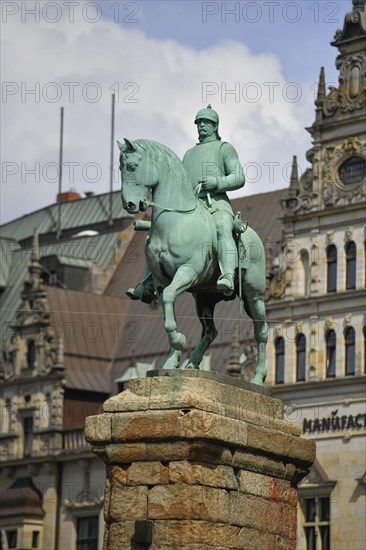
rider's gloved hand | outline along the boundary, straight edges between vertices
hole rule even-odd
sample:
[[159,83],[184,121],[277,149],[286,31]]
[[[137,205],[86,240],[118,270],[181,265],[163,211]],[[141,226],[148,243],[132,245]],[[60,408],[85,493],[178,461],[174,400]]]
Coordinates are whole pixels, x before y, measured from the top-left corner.
[[199,184],[201,184],[201,189],[204,191],[210,192],[212,191],[216,191],[218,187],[217,184],[217,178],[214,176],[209,176],[201,180],[199,180]]

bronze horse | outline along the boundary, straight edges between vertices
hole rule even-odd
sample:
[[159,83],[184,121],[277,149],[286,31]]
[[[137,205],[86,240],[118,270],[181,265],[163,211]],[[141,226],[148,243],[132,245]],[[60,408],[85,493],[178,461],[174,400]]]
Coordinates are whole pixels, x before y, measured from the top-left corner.
[[[225,297],[215,289],[219,273],[216,230],[210,212],[199,198],[182,163],[175,153],[162,144],[149,140],[140,139],[133,142],[126,139],[124,144],[119,143],[123,207],[130,213],[135,214],[152,206],[152,222],[145,248],[146,260],[153,277],[154,286],[163,306],[166,330],[170,344],[170,351],[162,369],[178,368],[181,352],[185,348],[186,339],[183,333],[178,332],[174,309],[174,303],[177,296],[185,291],[191,292],[195,298],[197,313],[202,325],[202,337],[192,352],[185,368],[198,369],[207,348],[217,335],[214,319],[214,307]],[[245,256],[245,264],[236,284],[235,293],[243,296],[245,310],[254,323],[254,332],[258,350],[256,372],[251,382],[262,385],[266,377],[265,354],[268,337],[268,326],[265,319],[264,293],[266,288],[265,265],[265,254],[262,241],[252,228],[248,227],[240,237]],[[242,287],[240,293],[239,280]]]

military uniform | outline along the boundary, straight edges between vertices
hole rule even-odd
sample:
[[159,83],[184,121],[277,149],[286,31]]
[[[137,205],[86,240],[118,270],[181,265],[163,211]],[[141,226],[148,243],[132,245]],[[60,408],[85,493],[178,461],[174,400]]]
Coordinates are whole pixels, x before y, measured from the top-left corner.
[[[222,142],[216,126],[216,132],[208,141],[203,137],[202,141],[186,152],[183,159],[183,163],[195,188],[201,182],[203,186],[198,196],[204,200],[211,211],[216,225],[218,241],[218,252],[221,276],[218,282],[218,290],[229,293],[233,290],[234,273],[236,265],[236,246],[232,233],[233,212],[226,192],[238,189],[244,186],[245,180],[243,171],[236,151],[233,146],[226,142]],[[218,114],[209,106],[197,113],[195,122],[198,126],[201,120],[208,120],[218,125],[219,119]],[[206,182],[209,182],[209,191],[205,190]]]
[[[193,187],[201,186],[198,198],[203,199],[213,216],[217,232],[218,248],[218,256],[221,275],[217,284],[217,289],[226,294],[231,294],[234,288],[234,274],[237,256],[236,246],[233,236],[233,213],[229,199],[226,192],[238,189],[244,186],[245,180],[243,171],[239,161],[237,153],[233,146],[226,142],[222,142],[218,132],[219,116],[209,105],[197,113],[195,120],[199,130],[200,142],[186,152],[183,159],[183,163],[190,177]],[[140,299],[146,302],[151,302],[154,296],[154,292],[151,275],[146,271],[144,281],[135,288],[130,288],[126,294],[132,299]],[[208,122],[211,126],[208,133],[202,132],[201,125]]]

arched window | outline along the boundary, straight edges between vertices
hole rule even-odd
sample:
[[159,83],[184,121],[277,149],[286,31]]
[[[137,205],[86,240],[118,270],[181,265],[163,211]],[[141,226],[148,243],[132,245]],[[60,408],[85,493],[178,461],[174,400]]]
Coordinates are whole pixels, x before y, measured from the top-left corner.
[[304,334],[299,334],[296,339],[296,377],[297,381],[305,381],[306,375],[306,339]]
[[328,330],[326,337],[326,377],[336,377],[336,334],[334,330]]
[[328,246],[327,251],[327,292],[335,292],[337,288],[337,250],[336,246],[332,244]]
[[355,375],[355,331],[353,327],[348,327],[345,331],[345,371],[346,375]]
[[284,338],[280,337],[275,340],[275,384],[284,384]]
[[27,348],[27,367],[31,369],[34,368],[36,361],[36,346],[34,341],[30,340],[28,343]]
[[346,289],[356,289],[356,246],[355,242],[351,241],[346,245]]

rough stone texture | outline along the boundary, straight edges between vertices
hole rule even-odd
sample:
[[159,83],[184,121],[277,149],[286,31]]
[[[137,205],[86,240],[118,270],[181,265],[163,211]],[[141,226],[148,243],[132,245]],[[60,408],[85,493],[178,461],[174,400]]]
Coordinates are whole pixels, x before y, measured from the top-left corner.
[[294,550],[296,537],[296,514],[297,494],[296,485],[307,472],[315,457],[314,442],[300,438],[298,428],[283,419],[283,404],[277,399],[273,399],[266,388],[259,388],[210,373],[175,374],[176,372],[127,381],[123,392],[104,403],[105,414],[87,418],[86,435],[94,450],[106,463],[107,473],[105,508],[106,531],[103,550],[120,550],[148,548],[152,550],[228,550],[243,549]]

